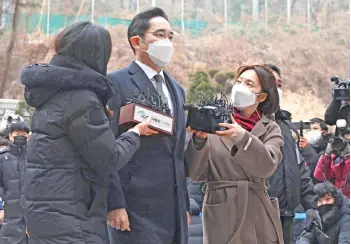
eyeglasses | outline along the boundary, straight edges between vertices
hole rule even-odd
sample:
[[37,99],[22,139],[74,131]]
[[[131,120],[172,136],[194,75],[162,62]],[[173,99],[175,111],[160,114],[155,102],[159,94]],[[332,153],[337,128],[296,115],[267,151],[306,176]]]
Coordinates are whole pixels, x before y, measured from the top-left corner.
[[169,31],[161,29],[162,30],[156,30],[152,32],[144,32],[146,33],[150,33],[159,39],[166,39],[166,38],[170,40],[172,43],[174,40],[174,33],[171,31]]

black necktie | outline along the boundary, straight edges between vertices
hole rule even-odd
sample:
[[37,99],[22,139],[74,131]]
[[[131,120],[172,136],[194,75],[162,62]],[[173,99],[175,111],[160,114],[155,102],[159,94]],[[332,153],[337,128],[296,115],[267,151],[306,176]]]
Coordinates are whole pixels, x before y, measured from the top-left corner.
[[162,76],[159,74],[158,74],[154,76],[154,78],[156,82],[156,89],[161,98],[162,102],[162,106],[164,104],[170,105],[168,103],[168,100],[163,91],[163,84],[164,80]]

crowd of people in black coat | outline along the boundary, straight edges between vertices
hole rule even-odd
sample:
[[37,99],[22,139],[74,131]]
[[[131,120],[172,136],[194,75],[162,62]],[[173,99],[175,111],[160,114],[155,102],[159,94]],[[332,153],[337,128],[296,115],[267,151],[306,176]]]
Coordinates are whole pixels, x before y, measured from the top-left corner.
[[[49,64],[35,64],[24,68],[21,74],[21,82],[25,88],[24,96],[27,103],[35,109],[31,122],[31,132],[28,124],[22,121],[12,123],[7,129],[7,139],[0,138],[0,244],[49,244],[53,243],[74,244],[186,244],[209,243],[203,236],[202,209],[205,195],[209,190],[205,182],[193,182],[187,179],[187,163],[184,159],[187,137],[195,134],[187,134],[183,106],[185,102],[184,88],[162,68],[171,61],[174,48],[172,43],[174,35],[166,14],[158,7],[137,14],[128,28],[128,40],[136,59],[126,68],[107,74],[107,65],[111,56],[112,44],[110,34],[105,28],[88,22],[75,23],[61,32],[55,39],[55,53]],[[290,244],[296,239],[299,244],[316,243],[327,237],[331,244],[349,244],[349,132],[349,118],[345,119],[347,127],[336,129],[345,144],[341,151],[331,144],[335,139],[327,125],[336,124],[339,117],[345,115],[348,102],[333,101],[327,110],[325,122],[321,119],[311,119],[311,127],[306,136],[301,135],[292,122],[291,113],[278,108],[278,101],[283,99],[283,86],[280,69],[273,64],[259,65],[267,75],[265,82],[270,85],[270,92],[255,94],[243,84],[239,92],[255,98],[248,107],[255,108],[252,129],[261,119],[256,102],[258,94],[263,107],[269,93],[272,100],[276,101],[275,119],[270,119],[271,125],[276,127],[276,143],[285,146],[273,148],[277,153],[276,161],[282,160],[270,177],[259,182],[244,181],[249,189],[249,183],[260,183],[260,199],[278,198],[280,213],[280,227],[278,211],[272,212],[278,223],[277,236],[279,244]],[[137,90],[148,95],[155,106],[168,108],[174,119],[172,135],[162,133],[150,127],[151,119],[133,126],[119,125],[120,109],[132,99]],[[298,239],[293,237],[294,215],[299,207],[306,213],[305,226]],[[249,133],[233,120],[233,124],[227,124],[229,131],[240,131],[242,138]],[[234,141],[240,133],[224,135],[226,131],[222,134]],[[256,145],[265,149],[263,142],[256,138]],[[233,148],[239,149],[235,144],[227,154],[232,156]],[[257,77],[254,71],[253,66],[247,70]],[[207,138],[201,138],[204,146]]]

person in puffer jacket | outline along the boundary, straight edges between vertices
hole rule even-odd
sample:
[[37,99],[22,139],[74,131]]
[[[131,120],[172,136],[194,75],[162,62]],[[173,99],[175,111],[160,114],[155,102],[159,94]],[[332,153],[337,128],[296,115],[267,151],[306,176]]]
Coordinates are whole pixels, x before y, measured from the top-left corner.
[[[315,190],[319,196],[318,205],[318,210],[320,214],[322,221],[322,231],[326,236],[322,235],[314,229],[308,231],[304,231],[301,236],[295,244],[326,244],[324,243],[333,244],[350,244],[350,202],[348,198],[343,195],[341,191],[334,186],[328,182],[324,182],[319,184],[315,185]],[[329,237],[329,241],[327,240]]]
[[2,225],[4,220],[4,208],[3,204],[4,206],[2,198],[0,196],[0,229]]
[[141,135],[152,135],[152,130],[148,127],[149,121],[139,124],[115,139],[106,110],[107,101],[113,96],[111,84],[107,77],[107,66],[110,56],[112,47],[110,34],[105,28],[88,22],[79,22],[68,27],[59,34],[55,41],[55,54],[49,64],[30,65],[21,72],[21,81],[25,88],[25,98],[28,104],[35,109],[32,119],[32,133],[28,142],[26,157],[27,161],[25,179],[23,192],[24,214],[27,226],[28,240],[29,244],[109,244],[107,229],[107,199],[110,173],[119,170],[126,165],[139,147]]
[[21,194],[22,192],[25,168],[25,159],[26,145],[29,134],[29,125],[24,122],[18,122],[16,123],[12,123],[9,129],[9,140],[7,151],[0,156],[0,196],[6,204],[1,212],[4,214],[4,219],[0,233],[0,244],[27,244],[26,227],[21,204]]
[[204,198],[204,194],[202,190],[204,183],[196,182],[194,182],[189,179],[187,179],[187,187],[189,196],[190,208],[190,214],[193,216],[198,216],[199,214],[202,210],[202,206]]
[[204,183],[194,182],[189,179],[187,179],[187,186],[189,197],[190,206],[191,222],[189,226],[188,227],[188,234],[189,238],[188,240],[188,244],[202,244],[203,242],[203,234],[202,217],[198,215],[200,214],[202,210],[202,206],[204,198],[204,193],[202,190]]
[[330,141],[324,154],[320,157],[317,164],[316,168],[314,172],[314,177],[321,181],[325,180],[332,181],[335,186],[343,192],[346,197],[350,198],[350,149],[348,144],[342,152],[338,152],[333,149]]

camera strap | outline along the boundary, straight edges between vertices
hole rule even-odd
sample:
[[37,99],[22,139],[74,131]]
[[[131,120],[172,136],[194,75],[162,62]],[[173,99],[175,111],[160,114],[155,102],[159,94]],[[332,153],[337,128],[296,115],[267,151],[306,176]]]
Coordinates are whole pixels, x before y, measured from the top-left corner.
[[345,182],[342,187],[341,190],[345,190],[349,182],[350,178],[350,172],[348,172],[346,176]]
[[330,183],[334,184],[335,180],[335,176],[332,177],[332,178],[328,180],[325,173],[325,167],[323,163],[322,166],[322,172],[324,179],[324,181],[330,182]]

